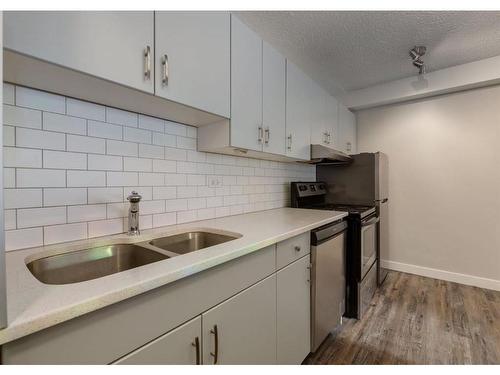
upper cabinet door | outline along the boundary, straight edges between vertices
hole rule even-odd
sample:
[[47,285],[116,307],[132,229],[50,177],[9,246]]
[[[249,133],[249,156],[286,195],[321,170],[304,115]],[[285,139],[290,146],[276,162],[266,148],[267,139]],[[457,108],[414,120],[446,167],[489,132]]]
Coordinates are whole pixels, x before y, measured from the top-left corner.
[[285,155],[286,125],[286,59],[264,40],[263,45],[263,86],[262,90],[263,96],[263,112],[264,144],[263,151],[281,155]]
[[343,105],[339,103],[339,111],[338,115],[339,121],[339,132],[337,148],[341,151],[345,152],[349,154],[353,154],[357,152],[357,142],[356,119],[354,114],[348,108]]
[[314,82],[311,82],[312,91],[311,92],[311,106],[312,106],[310,126],[311,136],[311,144],[318,144],[327,145],[328,141],[327,118],[328,114],[327,107],[327,101],[326,99],[328,95],[319,85]]
[[55,12],[4,12],[4,47],[40,59],[150,93],[154,92],[153,72],[154,54],[154,13],[150,11],[136,12],[73,11]]
[[338,128],[338,102],[335,97],[331,96],[332,95],[327,95],[325,99],[326,101],[326,111],[325,124],[326,142],[329,147],[334,147],[335,141],[338,136],[339,131]]
[[233,364],[237,365],[270,364],[276,364],[276,275],[272,275],[206,312],[202,315],[203,353],[203,364]]
[[310,160],[310,124],[312,120],[313,100],[314,94],[312,88],[312,81],[297,67],[289,61],[287,61],[286,107],[286,154],[291,157],[306,160]]
[[262,151],[264,139],[264,131],[262,127],[262,41],[260,37],[233,15],[231,19],[231,146],[258,151]]
[[230,14],[226,12],[185,12],[161,11],[155,13],[155,50],[156,54],[155,71],[155,91],[156,95],[228,118],[230,117]]

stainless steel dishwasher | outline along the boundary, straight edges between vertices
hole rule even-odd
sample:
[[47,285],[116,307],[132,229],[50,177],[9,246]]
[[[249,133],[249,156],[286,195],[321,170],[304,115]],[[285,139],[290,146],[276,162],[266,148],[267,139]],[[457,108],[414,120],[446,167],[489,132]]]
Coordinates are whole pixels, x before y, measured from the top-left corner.
[[332,331],[341,324],[343,315],[345,311],[345,286],[346,288],[345,269],[346,236],[347,224],[345,221],[338,221],[333,223],[323,226],[311,232],[311,260],[312,264],[311,277],[312,282],[311,285],[311,338],[312,352],[316,351],[320,345],[328,335]]

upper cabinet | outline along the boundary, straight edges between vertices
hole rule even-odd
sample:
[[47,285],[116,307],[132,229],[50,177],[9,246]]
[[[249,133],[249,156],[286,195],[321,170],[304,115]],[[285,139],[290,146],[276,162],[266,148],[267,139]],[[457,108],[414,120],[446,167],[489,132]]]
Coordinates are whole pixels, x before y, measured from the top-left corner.
[[310,160],[310,125],[314,120],[315,99],[317,96],[312,80],[299,69],[299,68],[289,61],[287,62],[286,105],[286,154],[291,157],[306,160]]
[[4,47],[8,49],[65,67],[95,76],[146,92],[154,93],[153,71],[154,53],[154,15],[153,11],[135,12],[105,12],[101,11],[89,12],[4,12]]
[[333,147],[334,139],[337,135],[338,131],[338,104],[336,99],[320,87],[315,84],[315,93],[316,91],[314,109],[315,112],[314,117],[314,121],[311,122],[311,144],[319,144],[331,147]]
[[155,13],[155,95],[229,118],[230,114],[230,12],[175,12],[161,11]]
[[356,119],[354,114],[348,108],[341,104],[339,104],[338,119],[338,125],[339,129],[335,144],[335,148],[339,149],[339,150],[349,154],[353,154],[357,153],[357,142]]
[[240,148],[258,151],[262,151],[263,136],[262,119],[262,81],[263,77],[262,60],[262,39],[236,17],[232,16],[231,21],[231,136],[231,145]]

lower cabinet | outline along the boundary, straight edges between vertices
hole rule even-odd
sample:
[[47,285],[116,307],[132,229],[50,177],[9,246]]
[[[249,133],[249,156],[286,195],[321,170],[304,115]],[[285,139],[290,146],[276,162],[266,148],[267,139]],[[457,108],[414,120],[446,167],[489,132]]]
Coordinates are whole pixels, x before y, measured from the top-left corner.
[[203,339],[203,364],[276,364],[276,275],[274,274],[244,291],[208,311],[202,315]]
[[131,365],[166,365],[170,364],[183,365],[190,365],[201,364],[201,317],[199,316],[158,338],[149,343],[119,360],[114,364]]
[[310,256],[307,255],[284,268],[277,273],[277,364],[300,364],[310,352]]

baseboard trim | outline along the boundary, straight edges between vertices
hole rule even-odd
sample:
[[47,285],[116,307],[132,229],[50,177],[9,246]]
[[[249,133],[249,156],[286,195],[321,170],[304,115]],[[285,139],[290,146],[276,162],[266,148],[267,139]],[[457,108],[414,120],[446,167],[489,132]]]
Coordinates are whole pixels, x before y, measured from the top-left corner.
[[457,273],[431,268],[409,264],[391,261],[387,261],[381,260],[381,266],[388,269],[432,278],[473,286],[499,291],[500,291],[500,280],[491,279]]

